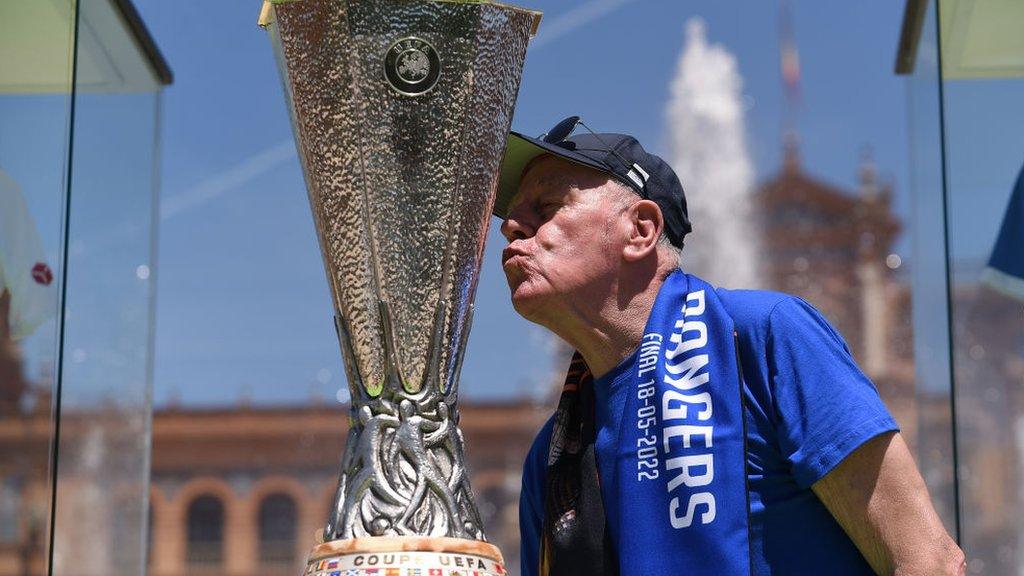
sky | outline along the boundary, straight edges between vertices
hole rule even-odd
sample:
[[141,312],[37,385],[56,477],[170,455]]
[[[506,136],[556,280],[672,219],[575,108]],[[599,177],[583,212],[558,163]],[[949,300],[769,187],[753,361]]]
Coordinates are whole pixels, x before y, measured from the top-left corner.
[[[137,6],[175,72],[175,82],[164,93],[162,208],[158,281],[155,392],[156,402],[217,403],[246,399],[260,403],[345,399],[345,381],[331,319],[332,311],[277,73],[265,33],[254,25],[259,2],[168,2],[143,0]],[[778,3],[761,1],[563,0],[530,2],[527,6],[545,11],[540,33],[528,52],[513,128],[536,135],[567,115],[581,115],[594,130],[630,132],[654,152],[665,154],[671,139],[665,110],[687,20],[697,15],[705,21],[709,43],[720,44],[735,55],[743,81],[749,149],[758,181],[771,176],[780,164],[782,121],[786,104],[779,73]],[[820,178],[852,189],[863,148],[871,147],[881,174],[901,192],[907,183],[906,86],[892,71],[902,13],[899,3],[877,1],[853,4],[801,2],[793,6],[793,27],[801,58],[802,78],[796,117],[804,165]],[[462,379],[462,396],[484,401],[545,395],[560,367],[552,364],[550,335],[519,318],[509,305],[498,254],[503,243],[493,222]],[[906,212],[907,194],[897,195],[897,209]]]
[[[189,1],[136,0],[137,8],[174,73],[174,83],[163,90],[159,152],[160,219],[157,261],[152,263],[156,292],[154,400],[158,404],[294,403],[345,400],[347,388],[332,320],[333,312],[278,75],[266,33],[255,25],[261,3],[257,0]],[[633,133],[649,150],[667,156],[675,139],[666,110],[688,20],[703,19],[708,41],[735,56],[742,85],[745,136],[755,181],[769,179],[780,167],[786,101],[779,69],[779,3],[760,0],[532,0],[522,4],[545,12],[540,32],[528,51],[513,127],[526,134],[539,134],[566,116],[579,115],[596,131]],[[908,148],[910,144],[907,81],[892,72],[904,6],[899,2],[827,3],[792,1],[793,25],[802,71],[795,117],[803,164],[815,177],[853,191],[862,152],[870,149],[883,179],[893,182],[897,214],[910,214]],[[956,189],[983,192],[955,196],[965,208],[963,240],[954,242],[960,256],[981,258],[991,245],[995,222],[1019,167],[1024,116],[1006,118],[1005,112],[1024,92],[1020,81],[948,86],[949,133],[956,137],[958,157],[947,166]],[[496,219],[491,227],[462,378],[461,396],[481,402],[545,397],[561,368],[551,359],[552,341],[546,331],[519,318],[511,307],[499,261],[502,244]],[[16,145],[0,137],[0,161],[17,154]],[[913,260],[906,238],[896,245],[907,263]],[[687,188],[688,196],[714,193]],[[987,147],[969,144],[988,137]]]

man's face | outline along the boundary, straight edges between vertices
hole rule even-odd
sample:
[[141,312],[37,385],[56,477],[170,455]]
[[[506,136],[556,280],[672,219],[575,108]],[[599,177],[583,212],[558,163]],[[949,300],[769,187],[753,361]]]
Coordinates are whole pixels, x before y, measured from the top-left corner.
[[554,316],[573,308],[581,302],[603,297],[604,279],[619,266],[623,241],[618,229],[625,209],[619,190],[606,174],[551,156],[543,156],[527,167],[501,230],[509,243],[503,253],[503,268],[509,284],[513,306],[525,318],[545,324]]

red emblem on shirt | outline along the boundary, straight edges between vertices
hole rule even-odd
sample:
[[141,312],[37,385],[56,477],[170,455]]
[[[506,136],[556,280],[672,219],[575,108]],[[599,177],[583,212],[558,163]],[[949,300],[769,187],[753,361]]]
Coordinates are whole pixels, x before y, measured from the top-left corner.
[[50,268],[46,263],[38,262],[32,267],[32,276],[36,283],[46,286],[50,285],[53,279],[53,274]]

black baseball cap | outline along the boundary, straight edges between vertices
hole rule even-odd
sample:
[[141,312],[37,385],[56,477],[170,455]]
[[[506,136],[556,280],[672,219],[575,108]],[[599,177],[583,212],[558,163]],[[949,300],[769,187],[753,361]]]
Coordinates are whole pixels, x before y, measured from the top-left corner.
[[510,202],[517,192],[524,169],[534,159],[544,154],[549,154],[608,174],[644,198],[654,201],[660,208],[664,219],[666,235],[674,246],[682,247],[684,236],[692,230],[688,215],[684,190],[677,175],[663,159],[647,152],[634,137],[622,134],[604,133],[582,133],[551,143],[546,137],[534,138],[512,131],[509,135],[500,174],[496,199],[493,214],[504,220],[507,215]]

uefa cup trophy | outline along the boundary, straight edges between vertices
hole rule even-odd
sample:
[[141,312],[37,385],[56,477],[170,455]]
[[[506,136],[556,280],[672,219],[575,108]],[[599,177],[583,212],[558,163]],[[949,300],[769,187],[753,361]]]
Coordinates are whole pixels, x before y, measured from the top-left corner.
[[472,317],[474,295],[501,162],[528,42],[539,23],[540,13],[481,0],[274,0],[266,2],[259,22],[269,30],[275,48],[336,313],[335,321],[352,397],[349,431],[335,503],[320,542],[308,557],[306,575],[505,574],[501,553],[485,539],[466,471],[456,402],[460,367]]

